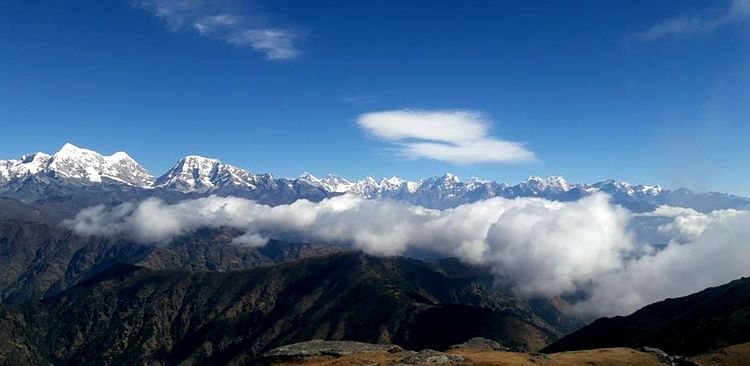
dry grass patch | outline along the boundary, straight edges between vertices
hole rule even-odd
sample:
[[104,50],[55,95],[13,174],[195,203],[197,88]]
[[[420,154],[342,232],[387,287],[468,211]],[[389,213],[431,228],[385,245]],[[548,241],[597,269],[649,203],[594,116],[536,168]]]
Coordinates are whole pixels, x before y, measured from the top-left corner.
[[482,366],[494,365],[503,366],[525,366],[529,365],[550,366],[586,365],[595,366],[663,366],[656,356],[628,348],[609,348],[603,349],[557,353],[553,354],[519,353],[473,350],[461,350],[451,351],[451,353],[459,354],[472,361],[471,365]]
[[750,343],[744,343],[742,344],[726,347],[716,351],[690,358],[701,365],[708,366],[745,366],[750,365]]
[[[664,366],[654,355],[627,348],[610,348],[604,349],[558,353],[548,355],[544,354],[507,352],[465,349],[453,350],[448,352],[466,357],[467,361],[451,365],[458,366],[593,366]],[[273,366],[352,366],[375,365],[387,365],[395,363],[404,357],[406,353],[379,353],[353,354],[337,357],[324,356],[311,358],[296,362],[284,362],[274,363]]]

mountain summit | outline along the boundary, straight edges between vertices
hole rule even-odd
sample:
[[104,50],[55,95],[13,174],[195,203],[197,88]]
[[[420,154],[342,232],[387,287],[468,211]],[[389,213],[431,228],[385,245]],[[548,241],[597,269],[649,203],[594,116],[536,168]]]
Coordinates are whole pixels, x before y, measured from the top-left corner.
[[228,186],[235,186],[254,190],[256,181],[255,176],[249,172],[241,169],[234,166],[221,163],[218,159],[206,158],[201,156],[191,155],[181,159],[169,170],[155,181],[154,187],[168,188],[177,190],[183,192],[206,192],[219,187]]
[[146,187],[153,183],[154,179],[149,173],[125,152],[118,152],[109,156],[105,156],[91,150],[85,149],[66,143],[60,150],[51,156],[43,153],[28,154],[23,156],[20,160],[12,160],[0,161],[0,184],[9,182],[13,180],[20,180],[33,176],[44,176],[63,179],[85,183],[120,183],[133,186]]

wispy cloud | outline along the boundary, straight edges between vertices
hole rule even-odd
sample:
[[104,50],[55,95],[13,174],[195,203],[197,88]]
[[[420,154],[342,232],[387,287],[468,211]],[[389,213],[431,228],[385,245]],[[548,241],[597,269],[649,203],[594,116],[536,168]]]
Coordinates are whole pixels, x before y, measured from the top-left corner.
[[729,7],[718,13],[713,15],[701,14],[683,14],[666,20],[636,34],[637,38],[644,41],[651,41],[671,37],[679,37],[708,32],[727,26],[737,25],[741,25],[750,23],[750,0],[732,0]]
[[423,111],[418,110],[396,110],[367,113],[359,116],[357,122],[367,133],[395,144],[397,153],[413,158],[425,158],[443,161],[455,164],[488,163],[514,163],[536,161],[534,153],[526,149],[522,143],[500,140],[489,135],[489,123],[482,114],[474,111],[454,110]]
[[291,29],[270,26],[257,11],[250,8],[249,3],[229,0],[133,0],[134,7],[147,10],[164,21],[169,28],[174,31],[193,31],[202,36],[213,38],[238,47],[249,47],[265,54],[268,59],[277,60],[294,58],[300,54],[295,45],[295,41],[300,35]]

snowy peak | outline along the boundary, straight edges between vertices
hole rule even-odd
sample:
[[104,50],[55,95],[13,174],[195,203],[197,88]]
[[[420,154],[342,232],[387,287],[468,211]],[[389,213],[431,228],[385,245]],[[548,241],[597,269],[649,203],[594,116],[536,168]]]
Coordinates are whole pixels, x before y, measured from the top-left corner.
[[297,180],[333,193],[342,193],[351,192],[354,184],[351,182],[341,177],[330,174],[321,179],[316,177],[308,172],[304,172]]
[[[483,180],[476,177],[472,177],[466,181],[465,185],[467,192],[472,192],[477,191],[481,189],[492,189],[493,182],[487,180]],[[503,183],[499,187],[503,188],[507,187],[507,184]]]
[[29,154],[23,155],[20,160],[20,164],[30,164],[33,166],[40,168],[46,166],[51,158],[51,156],[47,154],[40,152]]
[[37,153],[23,155],[20,160],[10,160],[0,161],[0,183],[9,181],[15,179],[23,179],[31,175],[34,175],[44,171],[49,164],[52,156],[39,152]]
[[320,180],[323,188],[330,192],[341,193],[347,192],[351,190],[353,183],[341,177],[329,174],[327,176]]
[[92,183],[100,183],[104,181],[114,181],[136,186],[146,187],[153,182],[153,177],[134,160],[124,152],[118,152],[109,156],[104,156],[91,150],[80,148],[67,142],[60,150],[53,155],[47,169],[62,177]]
[[649,196],[653,197],[658,195],[662,192],[663,188],[659,185],[637,185],[633,187],[636,191],[641,192],[646,195]]
[[174,166],[161,176],[154,182],[154,186],[174,189],[185,192],[193,191],[197,191],[201,192],[209,190],[215,186],[215,181],[222,165],[219,160],[195,155],[189,155],[179,160]]
[[297,180],[314,186],[323,187],[322,180],[316,177],[310,173],[308,172],[303,172],[297,179]]
[[552,176],[548,178],[547,178],[546,182],[547,186],[560,191],[567,191],[571,189],[571,186],[568,181],[564,178],[560,176]]
[[142,167],[124,152],[119,152],[109,156],[104,156],[91,150],[80,148],[67,142],[60,150],[51,156],[40,152],[22,156],[20,160],[10,160],[0,162],[0,181],[8,182],[14,180],[22,180],[30,176],[37,175],[52,176],[84,184],[97,183],[120,183],[133,186],[145,187],[153,183],[153,177]]
[[450,173],[445,173],[441,178],[442,181],[446,182],[455,183],[453,184],[458,183],[461,181],[459,177],[455,175]]
[[571,186],[566,179],[560,176],[551,176],[547,178],[536,176],[531,176],[519,185],[523,188],[527,188],[536,193],[547,192],[549,191],[554,192],[566,192],[570,190]]
[[222,163],[217,159],[210,158],[194,155],[189,155],[179,160],[166,174],[166,175],[175,177],[181,175],[188,175],[201,178],[208,177],[217,172]]
[[388,191],[395,191],[400,189],[406,182],[404,179],[395,176],[390,178],[382,178],[378,183],[381,190]]
[[183,192],[205,192],[224,187],[255,189],[256,177],[249,172],[231,165],[222,164],[221,160],[194,155],[190,155],[181,159],[169,170],[154,182],[154,187],[168,188],[177,190]]
[[122,162],[135,162],[126,152],[120,151],[119,151],[107,157],[105,157],[106,159],[113,163]]
[[458,177],[450,173],[446,173],[445,175],[441,176],[436,176],[427,178],[422,180],[421,187],[423,189],[427,188],[428,189],[447,190],[451,190],[463,185]]
[[655,197],[662,193],[663,190],[661,186],[657,185],[632,185],[627,182],[617,182],[613,180],[606,180],[591,184],[590,187],[600,191],[612,194],[623,194],[632,197],[644,196],[647,197]]
[[85,154],[92,153],[99,155],[91,150],[81,148],[70,143],[65,143],[55,155],[58,156],[72,156]]

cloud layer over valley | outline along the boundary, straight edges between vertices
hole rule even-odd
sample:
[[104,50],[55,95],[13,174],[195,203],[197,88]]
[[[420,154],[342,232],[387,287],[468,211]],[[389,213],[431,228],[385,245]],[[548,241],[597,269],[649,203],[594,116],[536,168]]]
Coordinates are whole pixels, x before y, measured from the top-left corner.
[[[237,245],[262,246],[271,238],[300,238],[311,241],[347,244],[374,255],[400,255],[412,250],[427,250],[459,258],[465,262],[489,266],[499,279],[514,285],[519,294],[550,297],[579,293],[587,295],[570,310],[586,316],[625,314],[651,302],[686,294],[749,274],[750,252],[746,241],[750,236],[750,212],[727,210],[703,214],[692,210],[664,207],[647,214],[634,214],[619,206],[611,204],[608,195],[597,193],[574,202],[558,202],[535,198],[494,198],[449,209],[436,210],[386,200],[372,200],[346,195],[315,202],[300,200],[288,205],[270,206],[239,198],[214,196],[169,204],[154,198],[113,207],[97,206],[83,210],[76,218],[64,223],[80,234],[91,235],[125,234],[140,242],[159,243],[201,227],[231,227],[243,230],[245,234],[235,239]],[[630,220],[638,216],[665,218],[654,229],[669,239],[666,246],[658,247],[639,241],[631,230]]]

